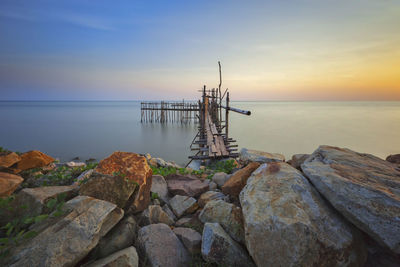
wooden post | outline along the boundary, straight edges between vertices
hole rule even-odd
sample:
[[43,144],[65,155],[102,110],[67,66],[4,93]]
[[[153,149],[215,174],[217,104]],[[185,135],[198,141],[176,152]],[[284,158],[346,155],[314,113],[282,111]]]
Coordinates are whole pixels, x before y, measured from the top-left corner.
[[226,101],[226,105],[227,109],[226,107],[225,122],[225,138],[226,142],[228,141],[228,137],[229,129],[228,131],[229,125],[229,92],[227,92]]

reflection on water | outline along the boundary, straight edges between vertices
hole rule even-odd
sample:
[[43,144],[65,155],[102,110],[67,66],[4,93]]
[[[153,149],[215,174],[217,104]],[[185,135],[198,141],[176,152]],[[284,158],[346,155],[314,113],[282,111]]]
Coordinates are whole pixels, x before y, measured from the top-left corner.
[[[198,128],[194,123],[188,124],[170,123],[166,124],[152,123],[140,123],[140,102],[131,102],[0,102],[0,146],[19,151],[38,149],[62,160],[69,160],[76,156],[86,159],[92,157],[100,159],[117,150],[147,153],[183,164],[187,162],[187,156],[191,154],[189,146]],[[288,157],[295,153],[311,153],[319,144],[327,144],[350,148],[357,151],[370,153],[381,157],[400,152],[400,102],[234,102],[232,106],[253,111],[251,117],[230,112],[230,136],[238,141],[239,146],[281,153]]]

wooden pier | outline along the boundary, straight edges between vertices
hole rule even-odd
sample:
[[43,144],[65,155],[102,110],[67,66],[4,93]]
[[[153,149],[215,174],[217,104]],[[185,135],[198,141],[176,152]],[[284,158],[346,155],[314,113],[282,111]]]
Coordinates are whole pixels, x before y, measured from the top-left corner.
[[236,141],[229,137],[229,111],[236,112],[245,115],[250,115],[252,112],[230,107],[230,102],[228,89],[226,89],[222,95],[221,89],[222,81],[220,62],[219,66],[220,82],[218,88],[207,89],[205,85],[200,92],[202,92],[202,99],[197,102],[192,101],[172,102],[160,101],[162,102],[141,102],[141,122],[156,122],[163,123],[172,122],[189,123],[192,121],[199,123],[198,131],[190,146],[192,151],[197,151],[195,155],[189,156],[190,160],[205,160],[225,158],[234,158],[238,157]]

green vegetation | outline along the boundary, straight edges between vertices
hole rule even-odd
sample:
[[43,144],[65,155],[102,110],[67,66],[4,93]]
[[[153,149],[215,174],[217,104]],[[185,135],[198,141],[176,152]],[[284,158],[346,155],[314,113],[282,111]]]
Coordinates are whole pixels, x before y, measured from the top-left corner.
[[73,167],[73,168],[65,166],[61,166],[47,172],[48,173],[43,174],[40,168],[31,169],[22,173],[22,175],[27,181],[23,183],[23,187],[31,187],[57,185],[67,185],[72,184],[79,175],[85,171],[95,168],[97,165],[97,163],[90,163],[85,166],[77,167]]
[[189,174],[193,174],[198,176],[202,176],[203,174],[207,174],[207,179],[211,179],[214,174],[218,172],[224,172],[228,174],[232,173],[233,169],[236,167],[235,162],[235,160],[226,160],[224,161],[218,161],[211,164],[202,169],[198,170],[189,171],[189,169],[185,168],[164,167],[160,167],[150,166],[153,171],[154,176],[155,175],[161,175],[165,177],[166,176],[170,174],[176,174],[178,173],[182,175]]
[[11,152],[11,151],[2,147],[0,147],[0,154],[2,152],[7,153]]
[[157,193],[155,192],[151,192],[151,200],[159,199],[159,197]]
[[[16,218],[13,219],[0,228],[0,259],[6,257],[11,247],[16,246],[22,241],[32,238],[38,234],[37,231],[29,230],[30,226],[36,223],[40,223],[49,217],[58,217],[64,214],[62,209],[65,203],[66,194],[61,194],[55,199],[50,200],[46,203],[47,211],[49,212],[32,217],[27,215]],[[0,216],[6,216],[8,215],[3,213],[18,211],[22,214],[28,207],[24,206],[14,207],[13,205],[14,195],[9,197],[0,199]]]

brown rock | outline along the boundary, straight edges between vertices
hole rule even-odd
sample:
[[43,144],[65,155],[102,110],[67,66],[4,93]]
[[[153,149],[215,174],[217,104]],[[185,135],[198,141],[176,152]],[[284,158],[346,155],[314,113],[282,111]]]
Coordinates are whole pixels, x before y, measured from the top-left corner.
[[389,155],[386,159],[386,161],[388,161],[395,164],[400,164],[400,154],[396,154],[392,155]]
[[17,154],[14,152],[12,152],[4,155],[0,155],[0,168],[8,168],[10,167],[21,160],[21,157]]
[[42,167],[46,166],[51,163],[54,162],[54,158],[51,157],[39,151],[35,150],[34,151],[30,151],[23,154],[22,153],[21,159],[17,164],[17,169],[23,171],[28,169]]
[[105,200],[112,203],[116,204],[118,207],[123,208],[127,207],[128,201],[133,195],[137,189],[137,184],[132,182],[126,178],[119,176],[112,176],[99,173],[93,173],[88,181],[82,184],[79,191],[80,195],[90,196],[99,199]]
[[149,204],[150,200],[150,191],[152,183],[152,171],[147,162],[146,158],[137,154],[128,152],[123,152],[117,151],[107,158],[102,160],[96,168],[95,171],[101,173],[111,175],[118,173],[126,178],[131,181],[138,184],[139,188],[135,193],[134,200],[132,206],[133,211],[137,212],[146,209]]
[[256,162],[251,162],[245,167],[234,173],[225,183],[222,187],[222,190],[224,194],[229,194],[229,195],[234,197],[238,197],[240,192],[246,184],[247,180],[253,171],[255,171],[260,165],[260,163]]
[[193,197],[197,197],[208,190],[209,189],[209,185],[195,177],[176,174],[173,174],[166,176],[166,180],[168,187],[169,192],[174,195],[188,196]]
[[0,197],[6,197],[11,195],[16,189],[24,180],[23,178],[17,175],[10,174],[8,173],[0,172]]

